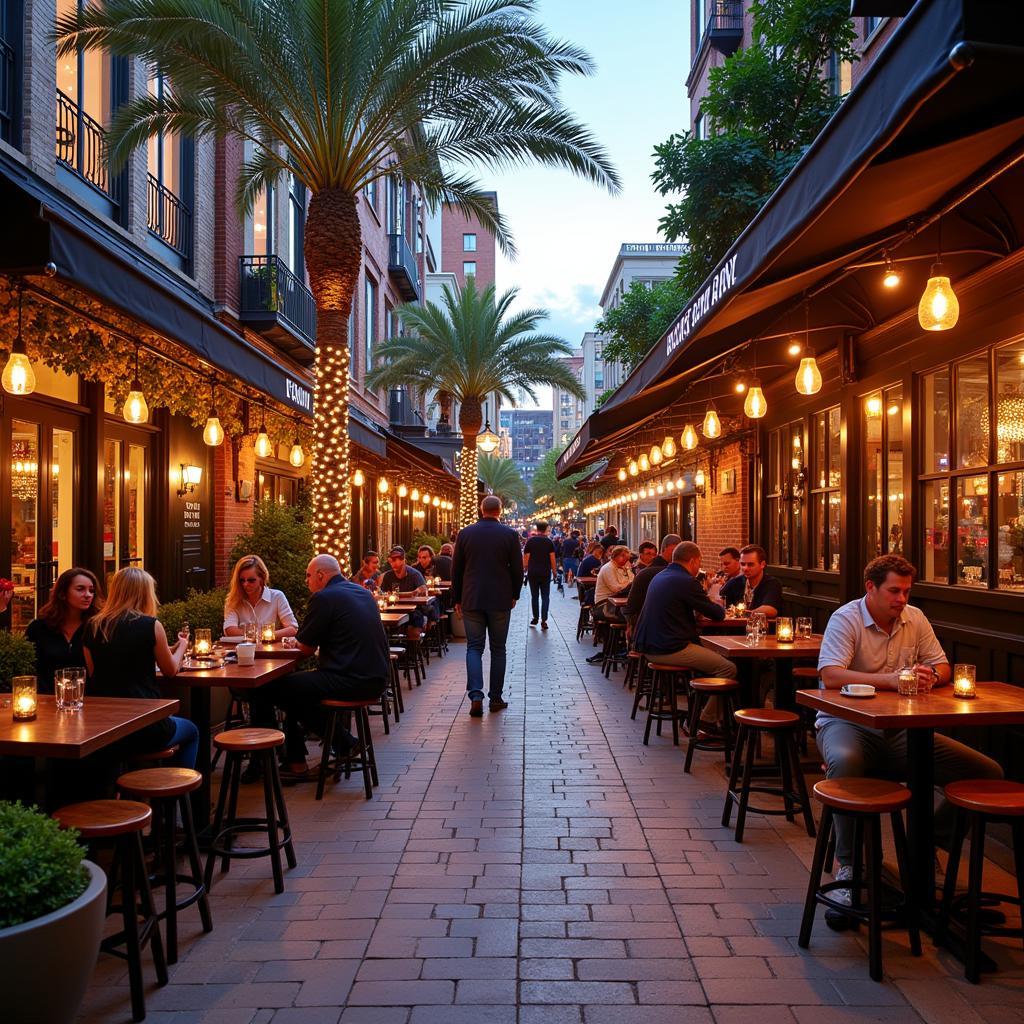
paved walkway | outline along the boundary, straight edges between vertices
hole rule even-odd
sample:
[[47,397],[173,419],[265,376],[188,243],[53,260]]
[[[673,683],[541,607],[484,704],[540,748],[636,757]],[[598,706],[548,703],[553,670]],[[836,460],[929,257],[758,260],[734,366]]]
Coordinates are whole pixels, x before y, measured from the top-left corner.
[[[577,602],[554,595],[552,630],[529,629],[523,604],[515,612],[510,639],[509,710],[474,721],[466,716],[463,647],[430,667],[428,683],[406,697],[407,713],[390,737],[377,742],[381,786],[367,803],[358,779],[337,786],[318,804],[309,785],[287,790],[300,866],[286,875],[286,894],[274,896],[266,862],[239,862],[213,886],[214,933],[203,937],[191,910],[183,915],[181,957],[166,988],[148,990],[149,1024],[730,1024],[824,1024],[835,1021],[1024,1022],[1024,954],[1007,945],[999,958],[1006,969],[977,987],[966,984],[956,963],[927,943],[923,959],[910,958],[904,939],[886,937],[884,985],[868,980],[865,951],[853,933],[833,934],[818,920],[809,953],[797,949],[796,938],[812,843],[797,825],[751,817],[742,847],[719,824],[724,781],[714,754],[699,755],[693,776],[682,774],[682,755],[667,738],[642,747],[642,724],[629,719],[631,695],[581,660],[591,649],[574,642]],[[129,1018],[124,964],[102,957],[82,1020],[108,1023]]]

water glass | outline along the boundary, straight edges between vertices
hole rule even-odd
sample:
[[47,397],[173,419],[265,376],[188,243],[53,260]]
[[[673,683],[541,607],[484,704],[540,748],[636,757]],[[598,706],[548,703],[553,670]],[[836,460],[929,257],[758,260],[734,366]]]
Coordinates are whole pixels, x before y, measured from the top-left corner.
[[746,633],[747,643],[752,646],[757,645],[760,641],[762,636],[760,619],[756,615],[751,615],[747,620],[745,629]]
[[247,622],[242,625],[244,642],[249,643],[256,643],[259,638],[259,624],[255,622]]
[[916,696],[918,691],[918,678],[917,673],[912,664],[910,667],[901,667],[898,673],[898,692],[900,696]]
[[84,704],[85,670],[81,668],[66,668],[55,671],[54,683],[57,711],[76,712],[81,711]]
[[799,639],[808,639],[812,637],[813,633],[813,625],[811,617],[796,617],[796,634]]

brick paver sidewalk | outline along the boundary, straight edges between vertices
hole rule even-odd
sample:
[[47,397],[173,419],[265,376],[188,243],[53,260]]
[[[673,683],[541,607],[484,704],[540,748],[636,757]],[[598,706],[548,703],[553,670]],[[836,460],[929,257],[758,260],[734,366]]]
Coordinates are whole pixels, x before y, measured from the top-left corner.
[[[521,602],[510,630],[508,710],[469,720],[464,699],[464,647],[431,664],[425,686],[406,694],[407,714],[386,739],[374,721],[381,785],[367,803],[358,777],[332,788],[318,804],[309,785],[286,790],[300,860],[281,896],[274,896],[266,862],[238,862],[213,885],[214,932],[202,936],[194,909],[181,916],[181,958],[166,989],[148,989],[150,1024],[570,1024],[783,1024],[853,1021],[1024,1021],[1024,956],[1009,944],[1000,951],[1001,972],[975,988],[963,981],[959,965],[925,941],[925,957],[916,961],[896,933],[885,945],[886,984],[869,981],[865,953],[856,935],[831,933],[819,918],[808,954],[795,944],[812,843],[797,825],[751,816],[742,847],[719,825],[724,780],[715,754],[698,754],[693,776],[682,774],[682,754],[667,737],[642,747],[642,722],[629,720],[632,697],[621,686],[621,672],[608,681],[581,660],[592,648],[574,642],[577,602],[553,594],[552,630],[531,629]],[[120,961],[101,957],[82,1020],[107,1022],[129,1019],[126,973]],[[247,787],[255,807],[262,787]]]

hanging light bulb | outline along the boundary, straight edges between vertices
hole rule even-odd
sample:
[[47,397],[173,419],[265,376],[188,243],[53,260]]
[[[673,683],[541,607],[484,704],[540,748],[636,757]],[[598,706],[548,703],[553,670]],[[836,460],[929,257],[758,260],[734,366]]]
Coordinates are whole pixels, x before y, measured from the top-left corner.
[[365,477],[363,473],[360,469],[356,469],[353,475],[352,480],[353,485],[357,487],[362,487],[365,483]]
[[389,490],[390,486],[388,480],[382,476],[378,482],[378,491],[382,494],[386,494]]
[[136,346],[135,359],[135,370],[132,385],[123,407],[122,414],[125,421],[135,424],[145,423],[148,419],[149,413],[147,404],[138,379],[138,346]]
[[885,288],[889,289],[893,289],[899,286],[901,282],[901,274],[897,266],[890,253],[886,250],[882,283]]
[[9,394],[21,396],[32,394],[36,386],[36,378],[27,354],[22,334],[22,289],[19,285],[18,328],[18,333],[13,343],[11,353],[0,379],[3,389]]
[[918,312],[919,323],[922,328],[929,331],[942,331],[951,329],[957,324],[959,316],[959,303],[941,261],[936,261],[931,267],[928,281],[919,303]]
[[420,493],[417,488],[414,487],[410,495],[411,501],[415,502],[419,501],[420,497]]
[[305,454],[297,438],[294,441],[289,453],[289,461],[292,466],[296,468],[302,467],[305,461]]
[[741,379],[736,382],[734,386],[734,389],[737,394],[741,394],[747,389],[747,385],[745,381]]
[[648,455],[645,453],[641,453],[638,460],[638,464],[640,472],[648,472],[650,469],[650,461]]
[[436,496],[432,500],[432,506],[436,508],[440,506],[440,498]]
[[744,413],[748,418],[755,419],[763,418],[767,411],[767,403],[758,378],[755,377],[749,389],[744,402]]
[[628,475],[626,469],[624,468],[620,468],[617,474],[617,477],[620,482],[624,482],[627,478]]
[[665,484],[665,487],[668,492],[672,492],[675,488],[675,484],[672,479],[668,479]]
[[428,493],[424,492],[421,499],[424,505],[430,505],[430,496]]
[[635,477],[639,474],[639,469],[638,464],[636,460],[631,460],[628,467],[628,472],[630,476]]
[[702,425],[702,431],[705,436],[711,439],[717,438],[721,435],[722,429],[719,417],[713,403],[708,409]]
[[399,498],[404,498],[408,495],[408,490],[405,484],[403,483],[398,486],[397,494]]
[[656,487],[656,491],[658,495],[665,494],[665,487],[662,483],[658,483]]
[[698,468],[695,474],[694,480],[695,488],[699,491],[705,488],[706,484],[706,478],[703,468]]
[[260,427],[254,445],[255,454],[261,458],[269,458],[273,453],[273,447],[266,429],[265,420],[265,404],[261,411],[261,418]]
[[662,461],[663,455],[661,447],[656,444],[651,449],[649,458],[651,465],[659,465]]
[[683,477],[679,475],[676,479],[675,483],[676,489],[680,491],[684,490],[685,485],[685,481]]
[[795,377],[795,388],[802,395],[812,395],[818,393],[822,387],[822,377],[814,356],[805,354],[801,361]]
[[219,419],[214,399],[215,393],[215,385],[211,385],[211,404],[208,418],[204,427],[203,434],[204,443],[208,446],[215,447],[220,445],[224,439],[224,431]]
[[691,451],[697,447],[699,440],[696,432],[694,428],[691,424],[687,424],[682,432],[680,440],[683,447],[686,451]]
[[670,459],[676,456],[677,450],[675,440],[671,435],[667,435],[661,444],[662,453],[665,459]]
[[647,496],[647,492],[646,488],[640,488],[639,495],[640,499],[645,499]]
[[792,338],[788,344],[787,351],[790,356],[796,356],[800,354],[803,349],[802,345],[796,338]]

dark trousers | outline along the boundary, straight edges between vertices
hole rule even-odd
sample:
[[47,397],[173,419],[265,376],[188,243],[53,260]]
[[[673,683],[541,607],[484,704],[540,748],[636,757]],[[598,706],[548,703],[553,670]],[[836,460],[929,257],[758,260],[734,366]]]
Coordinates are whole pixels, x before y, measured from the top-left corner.
[[[306,754],[304,737],[307,730],[323,736],[327,718],[320,704],[322,699],[349,700],[368,700],[378,698],[385,688],[386,681],[351,680],[323,670],[289,674],[251,692],[252,720],[257,725],[273,719],[273,706],[281,708],[286,713],[286,756],[289,762],[296,763],[304,761]],[[335,732],[334,746],[344,749],[355,743],[354,737],[339,725]]]
[[540,618],[546,622],[549,613],[550,599],[551,575],[549,571],[542,575],[528,575],[528,582],[530,587],[532,615],[533,619]]

